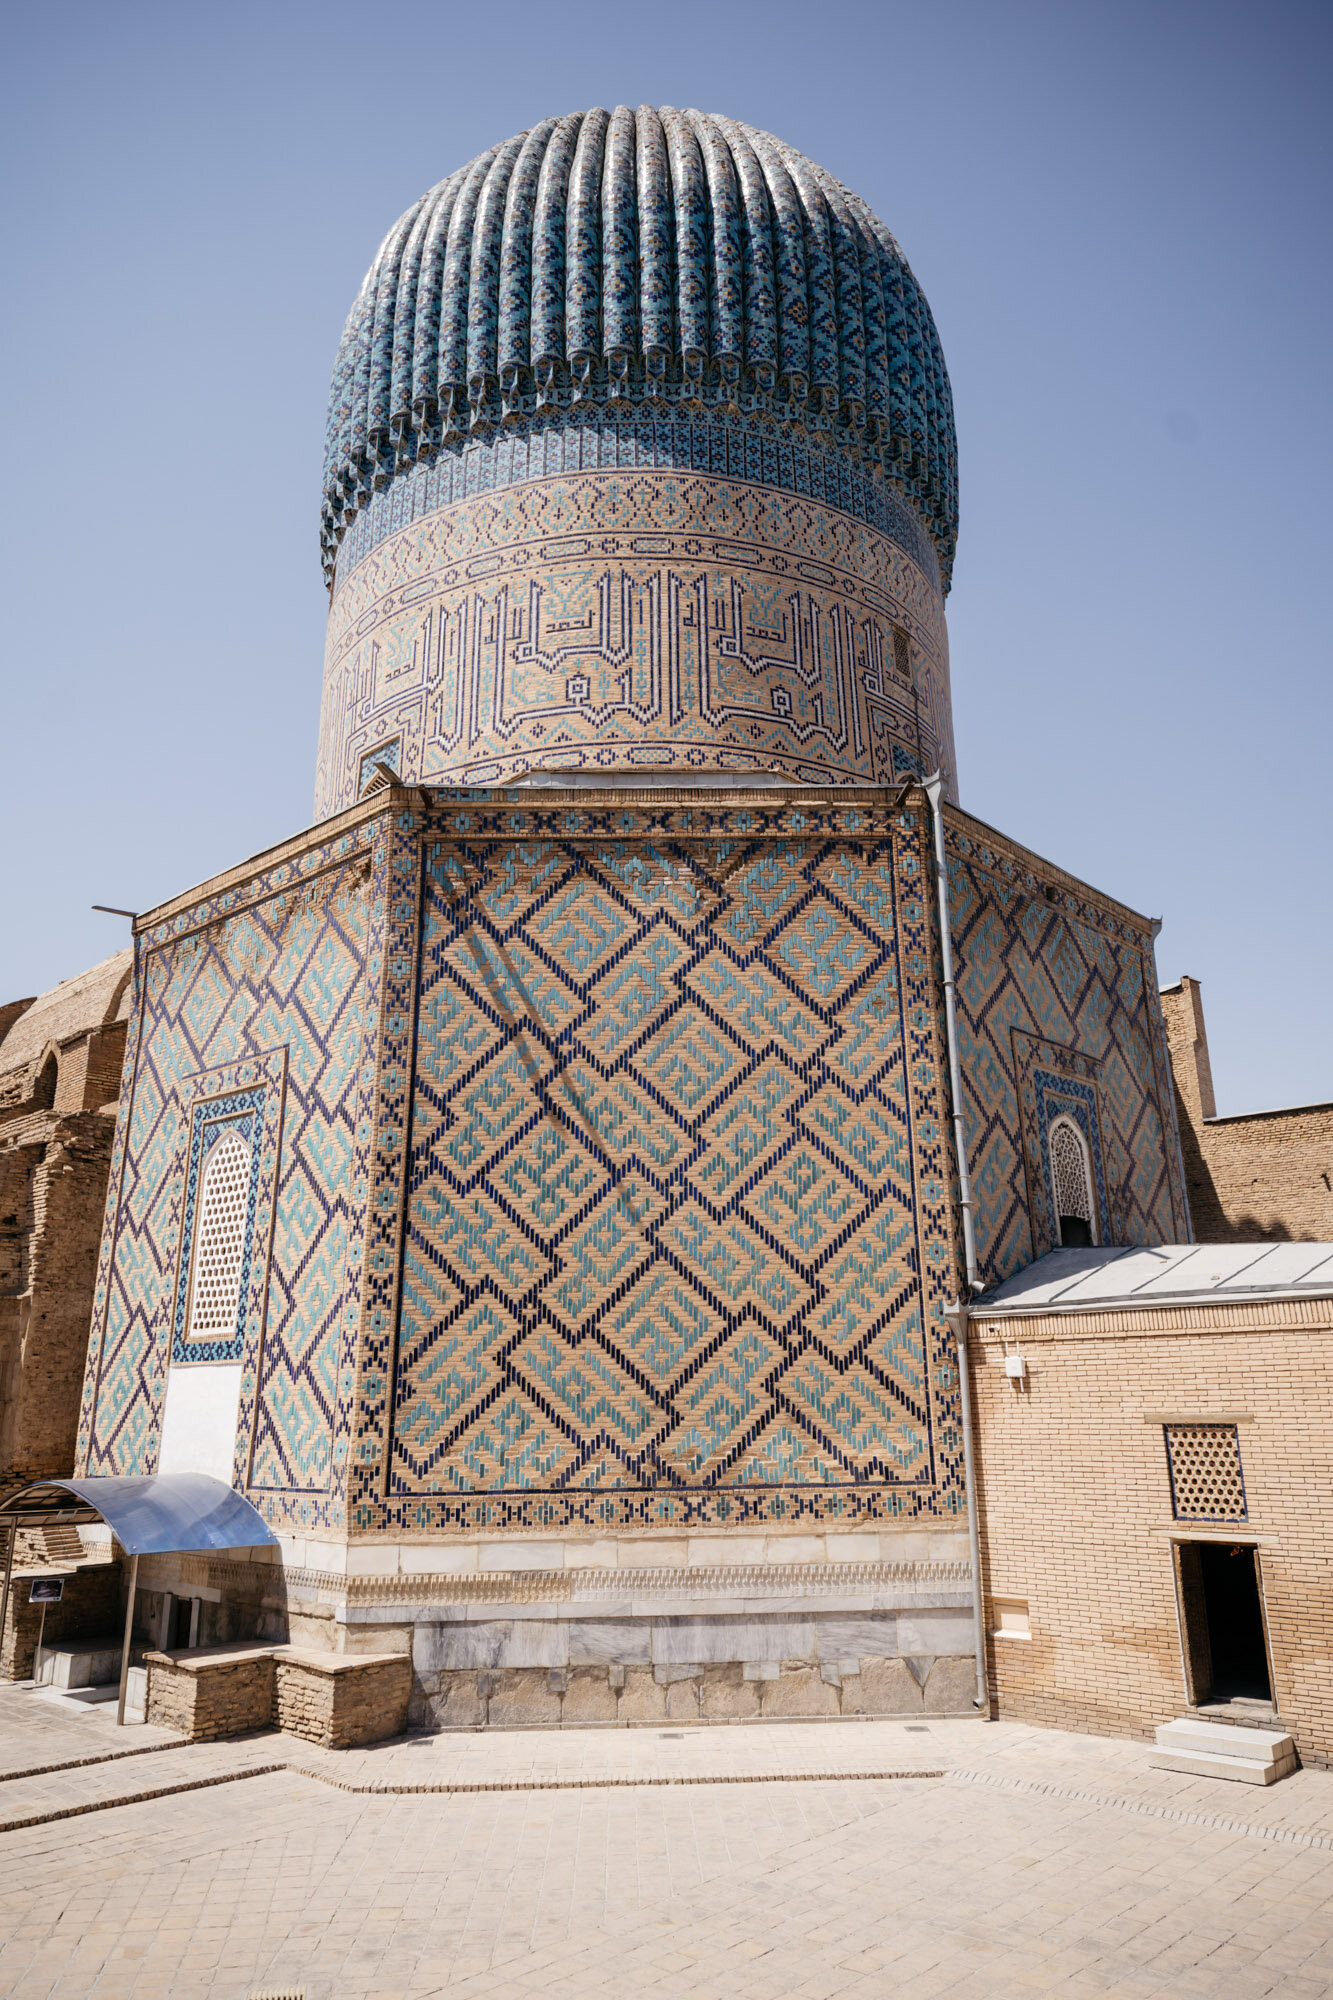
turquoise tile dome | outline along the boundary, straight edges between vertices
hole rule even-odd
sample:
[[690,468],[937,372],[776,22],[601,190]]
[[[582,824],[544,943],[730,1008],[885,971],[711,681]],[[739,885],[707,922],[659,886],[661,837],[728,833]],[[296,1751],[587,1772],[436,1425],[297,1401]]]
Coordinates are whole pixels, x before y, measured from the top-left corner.
[[690,110],[617,107],[551,117],[480,155],[423,195],[389,231],[348,316],[332,376],[323,490],[323,549],[330,578],[346,529],[377,493],[422,464],[511,432],[677,413],[755,421],[846,459],[905,498],[933,545],[946,589],[958,529],[956,437],[948,376],[931,311],[894,237],[857,195],[772,135],[724,117]]

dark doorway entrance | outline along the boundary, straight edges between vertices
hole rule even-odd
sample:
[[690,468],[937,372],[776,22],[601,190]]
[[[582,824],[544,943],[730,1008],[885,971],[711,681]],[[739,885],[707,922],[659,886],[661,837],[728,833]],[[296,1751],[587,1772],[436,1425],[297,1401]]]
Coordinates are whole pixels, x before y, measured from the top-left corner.
[[1238,1700],[1272,1701],[1256,1551],[1252,1546],[1209,1542],[1178,1545],[1179,1578],[1191,1697],[1194,1706]]
[[200,1613],[202,1609],[202,1600],[173,1595],[165,1625],[164,1650],[189,1649],[199,1644]]

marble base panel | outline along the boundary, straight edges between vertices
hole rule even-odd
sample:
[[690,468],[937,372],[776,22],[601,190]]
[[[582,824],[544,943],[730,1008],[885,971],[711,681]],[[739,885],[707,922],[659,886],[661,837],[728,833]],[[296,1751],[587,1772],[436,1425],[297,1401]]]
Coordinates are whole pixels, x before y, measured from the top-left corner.
[[[209,1595],[220,1632],[344,1655],[405,1654],[412,1663],[411,1727],[641,1725],[663,1720],[724,1721],[761,1717],[970,1713],[974,1688],[971,1579],[964,1534],[939,1530],[850,1537],[725,1538],[677,1544],[660,1538],[611,1544],[512,1543],[448,1549],[405,1544],[284,1547],[279,1560],[152,1557],[142,1567],[147,1611],[162,1591]],[[502,1548],[509,1565],[492,1566]]]
[[578,1722],[643,1723],[664,1720],[723,1721],[775,1716],[946,1714],[970,1712],[975,1686],[970,1607],[962,1603],[909,1610],[828,1610],[797,1603],[769,1613],[712,1612],[681,1616],[649,1611],[613,1618],[517,1616],[416,1622],[410,1631],[414,1681],[412,1716],[419,1726],[460,1727]]
[[971,1715],[976,1662],[968,1655],[864,1658],[820,1662],[796,1658],[767,1661],[451,1669],[415,1678],[410,1720],[417,1728],[464,1729],[535,1727],[650,1726],[666,1723],[718,1724],[768,1719],[821,1719]]

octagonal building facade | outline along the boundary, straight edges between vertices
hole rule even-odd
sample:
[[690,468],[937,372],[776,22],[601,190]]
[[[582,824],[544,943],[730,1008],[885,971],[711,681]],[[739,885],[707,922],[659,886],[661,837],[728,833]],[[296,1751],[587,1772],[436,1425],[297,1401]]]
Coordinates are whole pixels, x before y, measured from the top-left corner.
[[283,1539],[281,1564],[154,1558],[146,1601],[198,1593],[206,1639],[261,1633],[350,1652],[410,1651],[416,1716],[448,1724],[959,1711],[973,1696],[974,1603],[951,1300],[1064,1241],[1159,1242],[1189,1235],[1148,921],[967,816],[956,800],[944,604],[956,537],[956,454],[948,383],[931,314],[893,237],[856,196],[779,140],[719,116],[626,107],[546,120],[443,180],[392,228],[354,304],[335,362],[324,479],[323,552],[330,599],[314,827],[138,919],[128,1050],[82,1413],[80,1467],[96,1474],[211,1469],[247,1493]]

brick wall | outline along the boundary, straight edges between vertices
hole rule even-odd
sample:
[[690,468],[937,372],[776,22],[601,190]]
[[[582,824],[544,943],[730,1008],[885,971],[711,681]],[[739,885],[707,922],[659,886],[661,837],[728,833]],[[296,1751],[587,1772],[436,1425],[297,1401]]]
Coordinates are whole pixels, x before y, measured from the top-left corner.
[[[1026,1607],[1032,1636],[992,1638],[990,1662],[1000,1715],[1092,1732],[1143,1736],[1187,1707],[1171,1541],[1232,1532],[1174,1521],[1163,1434],[1164,1418],[1236,1421],[1249,1511],[1233,1538],[1258,1543],[1278,1710],[1307,1762],[1333,1763],[1333,1434],[1333,1303],[1298,1300],[1005,1320],[978,1315],[972,1326],[984,1578],[991,1632],[1003,1622],[997,1600]],[[1027,1359],[1028,1385],[1017,1390],[1002,1371],[1005,1336]]]
[[400,1733],[406,1725],[412,1682],[412,1666],[406,1655],[377,1655],[351,1659],[253,1647],[148,1653],[147,1721],[176,1730],[193,1741],[228,1738],[272,1727],[326,1747],[345,1748],[382,1740]]
[[1176,986],[1164,990],[1161,999],[1174,1077],[1191,1215],[1197,1239],[1206,1242],[1273,1240],[1333,1241],[1333,1104],[1216,1118],[1212,1076],[1199,982],[1184,976]]
[[113,1117],[125,1042],[132,955],[125,951],[32,1001],[0,1005],[0,1487],[73,1471],[79,1408],[114,1128]]
[[154,1651],[145,1655],[148,1668],[147,1721],[153,1725],[177,1730],[192,1740],[219,1740],[271,1727],[274,1695],[274,1659],[271,1651],[230,1651],[220,1650],[179,1656]]
[[0,1478],[6,1485],[72,1472],[92,1300],[113,1133],[113,1120],[92,1111],[67,1115],[37,1111],[11,1122],[0,1134],[0,1420]]
[[400,1734],[406,1725],[413,1678],[411,1663],[405,1654],[354,1659],[290,1653],[278,1657],[276,1665],[275,1719],[280,1730],[328,1747],[345,1748],[376,1742]]

